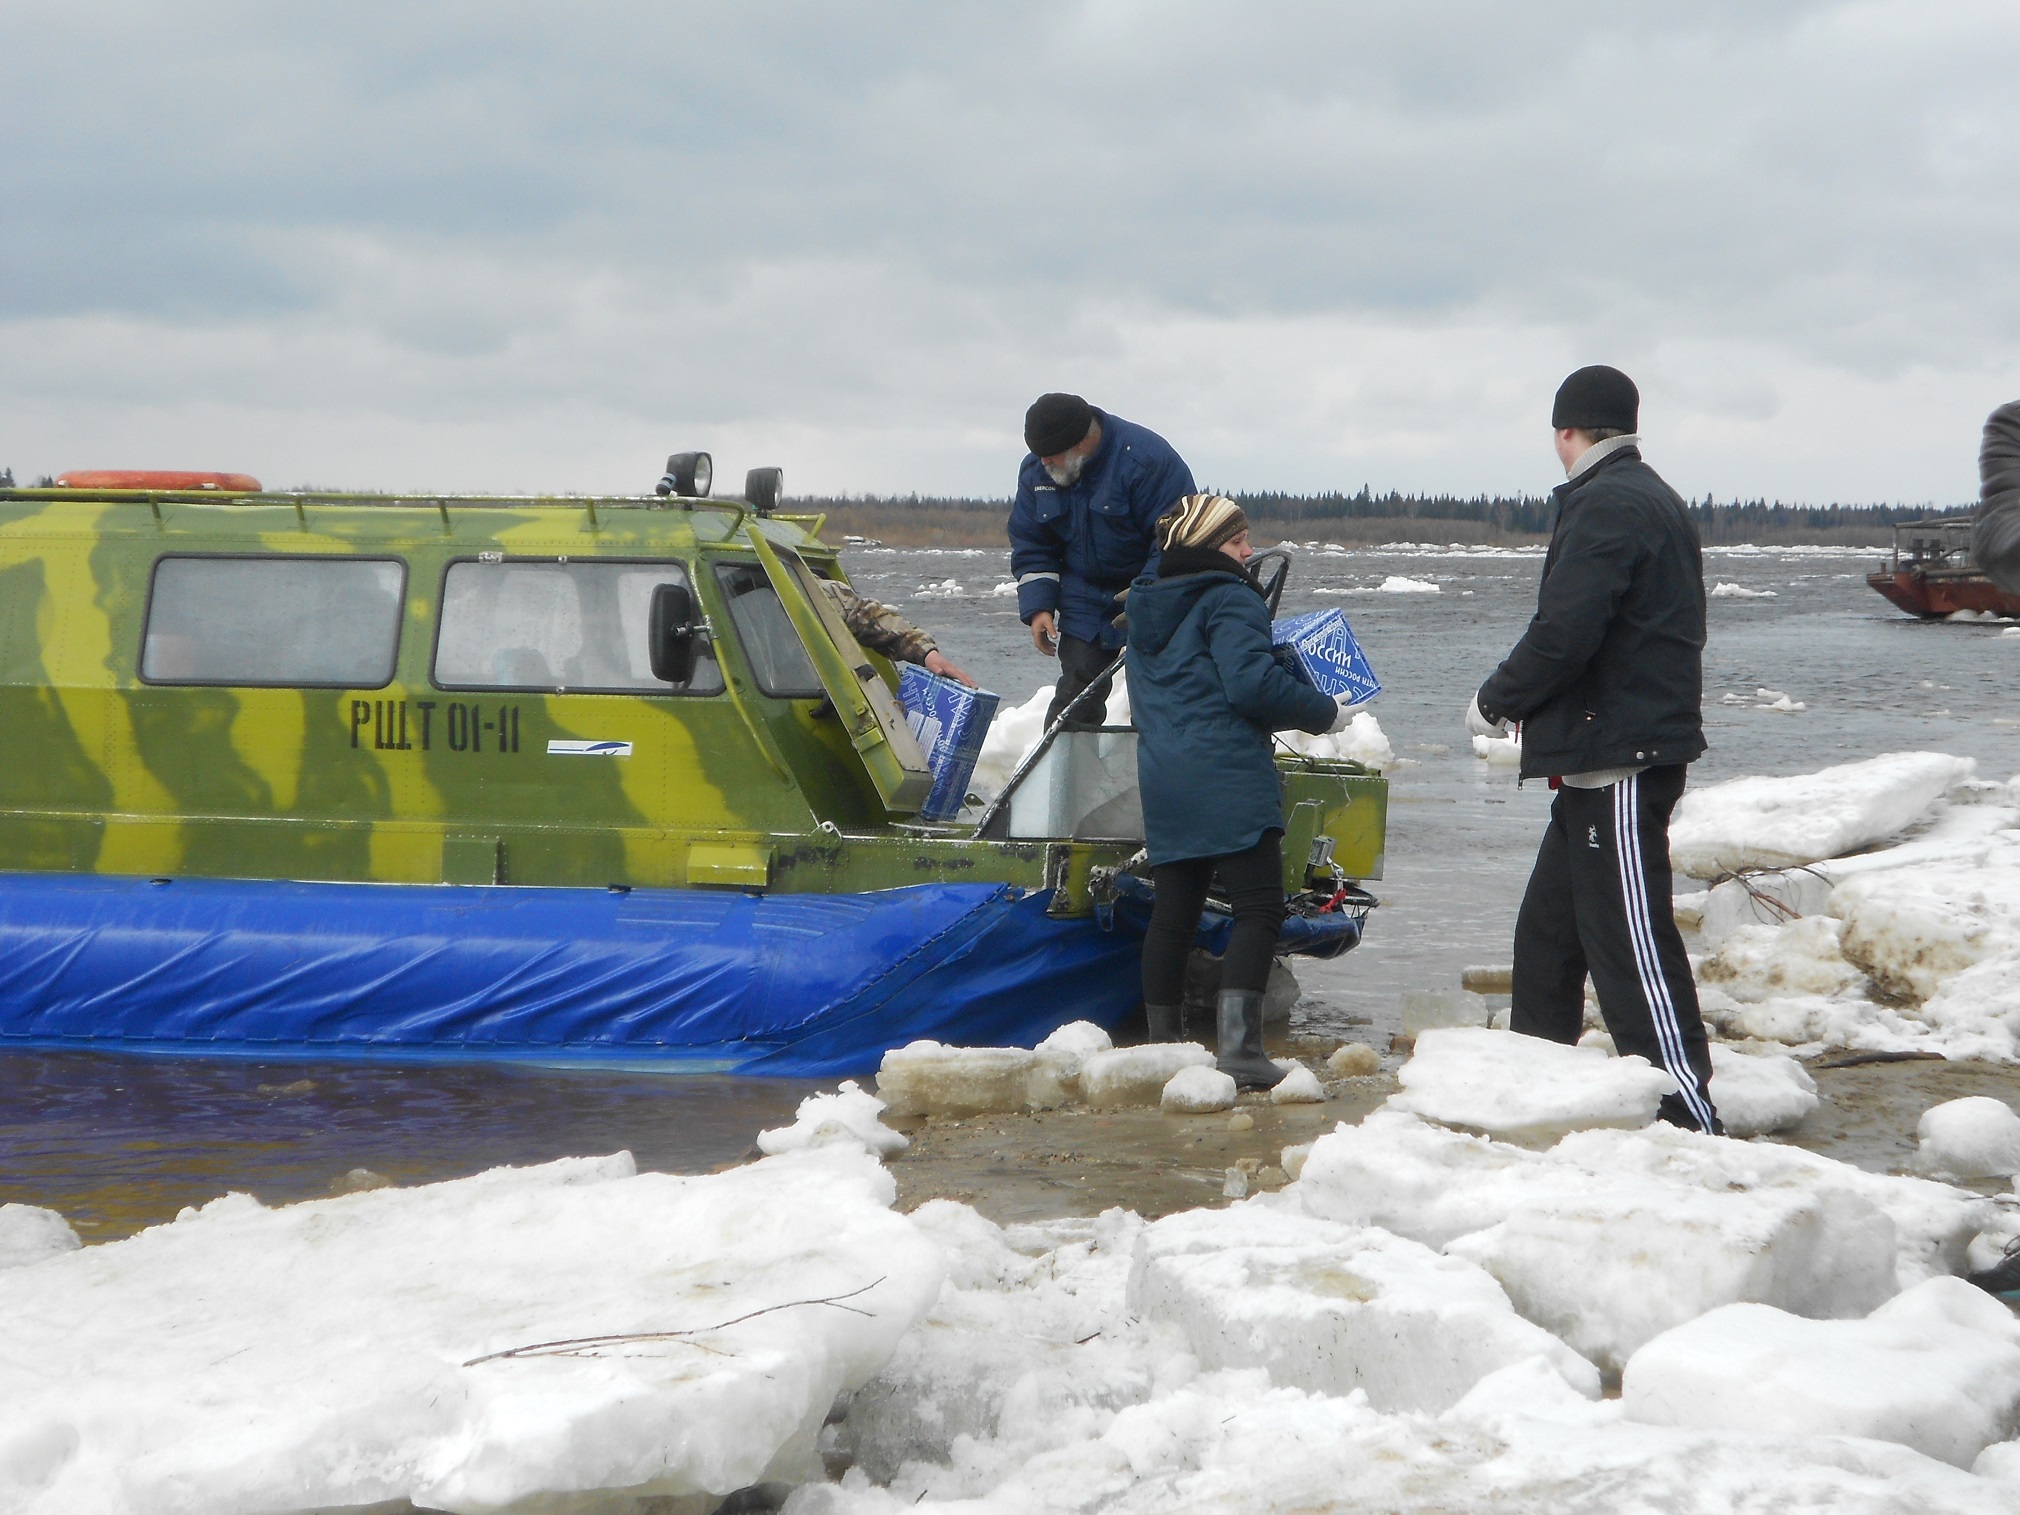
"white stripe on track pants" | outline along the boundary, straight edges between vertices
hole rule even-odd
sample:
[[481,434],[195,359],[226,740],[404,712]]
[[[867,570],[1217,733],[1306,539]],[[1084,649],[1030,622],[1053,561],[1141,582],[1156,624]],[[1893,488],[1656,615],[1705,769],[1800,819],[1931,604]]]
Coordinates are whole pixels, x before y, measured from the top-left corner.
[[1518,918],[1514,942],[1512,1030],[1564,1043],[1575,1043],[1582,1029],[1584,984],[1590,974],[1605,1023],[1620,1054],[1639,1054],[1676,1077],[1682,1091],[1663,1100],[1661,1119],[1705,1131],[1719,1130],[1709,1093],[1710,1064],[1706,1036],[1683,943],[1671,910],[1671,874],[1667,838],[1668,818],[1684,789],[1686,768],[1678,765],[1650,769],[1602,789],[1559,788]]

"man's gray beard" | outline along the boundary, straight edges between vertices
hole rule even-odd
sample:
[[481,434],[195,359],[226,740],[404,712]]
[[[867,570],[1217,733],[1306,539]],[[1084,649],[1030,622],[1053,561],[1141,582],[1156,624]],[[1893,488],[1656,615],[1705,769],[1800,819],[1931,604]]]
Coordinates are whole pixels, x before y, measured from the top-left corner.
[[1058,487],[1070,487],[1077,482],[1083,473],[1087,458],[1084,454],[1067,457],[1061,464],[1040,463],[1044,470]]

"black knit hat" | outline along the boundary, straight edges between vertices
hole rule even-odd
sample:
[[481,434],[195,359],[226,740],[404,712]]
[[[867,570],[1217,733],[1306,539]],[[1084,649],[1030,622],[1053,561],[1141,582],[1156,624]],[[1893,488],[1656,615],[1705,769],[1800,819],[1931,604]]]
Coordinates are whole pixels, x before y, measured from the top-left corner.
[[1639,391],[1622,371],[1606,365],[1591,365],[1571,373],[1556,393],[1551,422],[1553,429],[1575,428],[1589,432],[1607,428],[1631,433],[1637,430]]
[[1026,412],[1024,438],[1032,454],[1040,458],[1053,457],[1070,449],[1085,439],[1094,420],[1094,409],[1080,396],[1066,393],[1049,393],[1040,397]]

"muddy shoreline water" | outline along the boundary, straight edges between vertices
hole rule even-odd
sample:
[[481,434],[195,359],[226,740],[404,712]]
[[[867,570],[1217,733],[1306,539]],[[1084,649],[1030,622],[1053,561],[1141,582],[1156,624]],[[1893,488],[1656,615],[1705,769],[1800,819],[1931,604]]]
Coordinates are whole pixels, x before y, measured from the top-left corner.
[[[937,1198],[961,1201],[1002,1225],[1095,1215],[1118,1206],[1149,1218],[1236,1202],[1223,1192],[1228,1168],[1247,1168],[1251,1194],[1281,1187],[1283,1148],[1311,1142],[1341,1123],[1356,1123],[1395,1093],[1401,1057],[1391,1057],[1375,1075],[1328,1082],[1324,1103],[1277,1106],[1262,1095],[1243,1095],[1233,1112],[1172,1116],[1155,1107],[1104,1109],[1069,1107],[1049,1111],[888,1120],[911,1139],[911,1147],[888,1161],[898,1187],[898,1208],[908,1211]],[[1925,1109],[1947,1100],[1986,1094],[2020,1106],[2020,1068],[1982,1063],[1923,1060],[1838,1064],[1841,1053],[1806,1063],[1819,1088],[1820,1106],[1797,1127],[1760,1140],[1783,1142],[1876,1172],[1915,1173],[1916,1124]],[[1336,1044],[1325,1040],[1271,1050],[1299,1055],[1324,1077],[1324,1055]],[[2009,1191],[2005,1181],[1991,1180],[1965,1186],[1989,1194]]]

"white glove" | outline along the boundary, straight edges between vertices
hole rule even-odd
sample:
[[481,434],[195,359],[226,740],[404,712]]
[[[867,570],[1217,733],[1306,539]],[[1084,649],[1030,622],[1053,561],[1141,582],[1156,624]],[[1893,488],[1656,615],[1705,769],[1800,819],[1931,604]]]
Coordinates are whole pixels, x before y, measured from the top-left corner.
[[1353,699],[1345,695],[1336,697],[1337,710],[1335,719],[1328,729],[1328,734],[1335,734],[1346,730],[1351,723],[1353,715],[1365,706],[1367,701]]
[[1490,722],[1481,711],[1476,693],[1469,703],[1464,722],[1469,735],[1500,739],[1508,735],[1511,726],[1506,720]]

